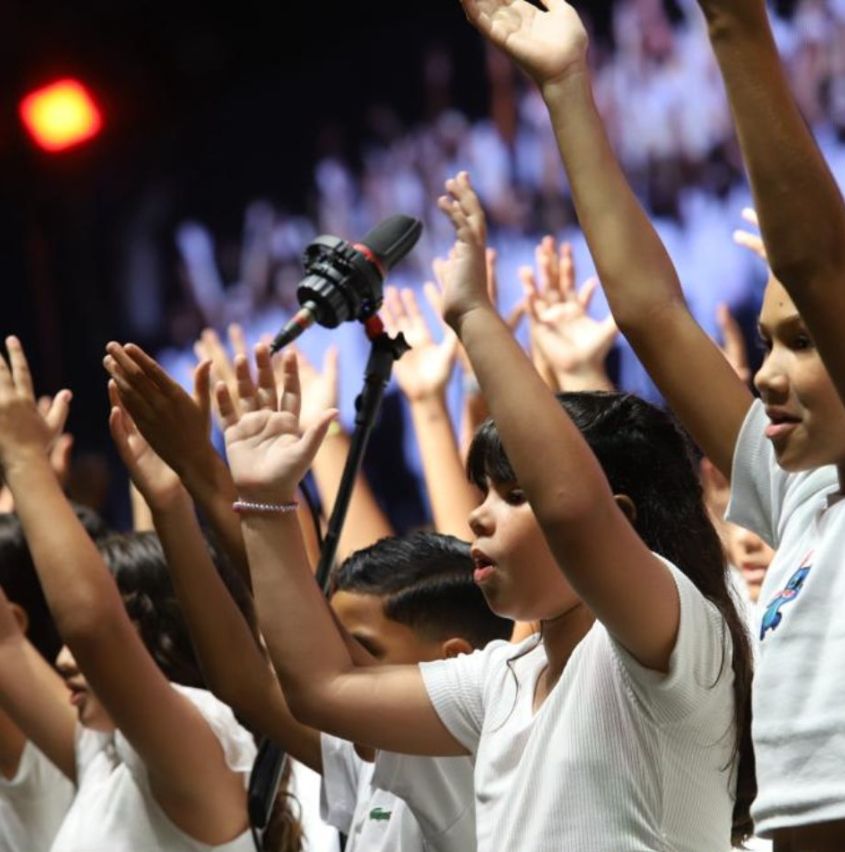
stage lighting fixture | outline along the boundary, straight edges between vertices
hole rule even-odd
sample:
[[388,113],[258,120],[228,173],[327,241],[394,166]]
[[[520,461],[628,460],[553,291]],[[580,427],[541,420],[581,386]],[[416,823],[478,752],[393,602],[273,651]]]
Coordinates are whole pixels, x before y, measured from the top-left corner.
[[76,145],[93,137],[100,131],[103,123],[100,111],[92,96],[79,81],[69,78],[56,81],[30,93],[21,100],[19,107],[20,117],[30,135],[39,146],[48,152],[57,152]]

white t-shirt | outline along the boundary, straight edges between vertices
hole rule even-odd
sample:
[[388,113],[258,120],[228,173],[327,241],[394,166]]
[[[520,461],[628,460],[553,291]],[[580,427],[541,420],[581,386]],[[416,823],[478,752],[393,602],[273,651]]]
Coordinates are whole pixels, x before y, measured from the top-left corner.
[[[140,757],[121,733],[102,733],[79,726],[77,730],[76,755],[78,792],[50,852],[211,852],[255,852],[249,829],[226,845],[210,846],[194,840],[174,825],[158,805],[151,792],[146,769]],[[174,688],[184,695],[196,706],[219,740],[229,769],[243,774],[245,787],[257,752],[251,736],[236,720],[231,710],[207,691],[173,684]]]
[[516,647],[500,640],[471,655],[419,665],[431,700],[446,728],[474,755],[478,852],[520,849],[529,852],[559,852],[563,849],[581,852],[694,852],[729,849],[735,783],[732,642],[721,615],[680,571],[670,565],[680,595],[681,615],[677,640],[666,675],[641,667],[597,621],[571,654],[563,673],[538,711],[533,713],[534,688],[547,663],[544,647],[536,636]]
[[466,757],[427,757],[402,755],[378,751],[374,764],[361,760],[350,742],[323,734],[321,740],[323,763],[323,818],[349,837],[345,852],[412,852],[417,849],[432,852],[475,852],[475,828],[472,762]]
[[11,780],[0,775],[0,852],[48,852],[74,796],[75,788],[69,779],[38,749],[30,741],[24,747],[16,773]]
[[836,467],[828,466],[797,474],[786,473],[777,464],[773,448],[763,432],[768,422],[762,403],[756,401],[747,415],[735,451],[728,519],[756,532],[777,551],[762,585],[752,629],[758,643],[757,664],[752,699],[758,794],[751,811],[759,834],[767,836],[776,829],[845,818],[845,622],[840,607],[845,598],[845,501],[841,497]]

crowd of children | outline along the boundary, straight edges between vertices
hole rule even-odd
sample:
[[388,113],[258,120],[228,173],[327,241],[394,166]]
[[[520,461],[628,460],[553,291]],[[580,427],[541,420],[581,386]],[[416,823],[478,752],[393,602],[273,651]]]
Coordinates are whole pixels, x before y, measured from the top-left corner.
[[[135,531],[117,534],[65,497],[60,476],[69,442],[63,435],[71,392],[38,403],[21,341],[10,335],[0,366],[0,708],[0,849],[4,852],[187,852],[191,850],[448,850],[452,852],[726,852],[747,842],[777,852],[841,852],[845,847],[845,627],[836,615],[845,524],[841,483],[845,468],[845,360],[840,316],[845,315],[845,205],[788,88],[762,0],[699,0],[733,111],[762,231],[741,236],[772,268],[758,324],[766,354],[751,386],[730,322],[722,349],[691,318],[672,262],[619,165],[593,98],[586,27],[565,0],[461,0],[468,20],[533,79],[547,108],[575,206],[613,316],[598,323],[586,311],[597,281],[576,289],[570,249],[544,239],[523,279],[532,346],[526,354],[495,307],[495,255],[487,248],[485,215],[466,171],[449,180],[437,204],[454,231],[454,245],[425,294],[445,323],[437,343],[411,291],[387,290],[382,314],[389,333],[404,332],[414,347],[395,367],[411,410],[435,528],[397,537],[360,475],[326,596],[313,577],[321,536],[301,484],[311,469],[325,506],[333,504],[350,439],[336,421],[336,352],[318,371],[292,349],[273,359],[265,343],[231,358],[213,331],[199,340],[192,396],[135,344],[108,343],[105,355],[112,437],[135,488]],[[617,332],[624,333],[667,401],[672,413],[612,388],[602,365]],[[251,827],[247,787],[262,737],[288,755],[266,830]],[[456,358],[465,374],[466,405],[460,431],[453,430],[443,394]],[[215,417],[225,437],[225,462],[208,435]],[[319,804],[308,793],[319,774]]]

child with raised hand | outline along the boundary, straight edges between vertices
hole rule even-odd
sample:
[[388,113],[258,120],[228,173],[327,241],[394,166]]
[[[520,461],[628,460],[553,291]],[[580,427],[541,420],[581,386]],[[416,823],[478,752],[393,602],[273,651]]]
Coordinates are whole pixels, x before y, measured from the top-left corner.
[[537,81],[548,107],[579,216],[615,318],[656,383],[707,456],[733,482],[729,519],[753,530],[777,550],[762,587],[754,632],[760,644],[754,694],[754,737],[759,793],[752,812],[759,833],[774,839],[777,850],[839,850],[845,845],[845,751],[840,729],[845,687],[840,661],[845,633],[832,604],[845,594],[841,544],[845,522],[841,499],[841,473],[845,468],[845,363],[842,333],[842,271],[845,266],[845,204],[793,100],[771,35],[764,0],[700,0],[726,84],[751,180],[773,277],[767,285],[759,323],[767,354],[754,382],[763,400],[754,403],[750,391],[688,312],[671,260],[624,179],[594,105],[586,62],[587,36],[573,9],[561,0],[550,0],[544,10],[499,0],[466,0],[464,6],[471,21],[493,42],[510,54]]
[[481,429],[470,452],[469,469],[486,496],[471,516],[475,578],[496,613],[523,620],[542,620],[542,634],[515,651],[509,643],[491,643],[484,651],[450,660],[364,669],[355,665],[311,578],[289,509],[294,487],[318,445],[330,417],[300,436],[295,406],[236,414],[224,386],[217,386],[231,468],[245,507],[243,530],[263,623],[273,621],[278,638],[273,656],[292,710],[301,720],[357,742],[404,753],[474,755],[478,850],[521,848],[539,850],[727,849],[730,842],[740,747],[745,744],[751,654],[728,588],[718,537],[708,520],[685,441],[668,417],[647,404],[628,396],[584,393],[565,396],[561,409],[487,299],[484,275],[484,218],[465,174],[447,184],[450,196],[441,201],[457,232],[444,299],[445,314],[467,350],[495,420]]
[[[211,688],[251,726],[280,744],[288,754],[323,775],[325,819],[350,837],[347,849],[466,852],[474,847],[474,817],[471,764],[465,758],[433,759],[380,753],[363,761],[352,743],[322,734],[294,720],[278,683],[254,641],[248,626],[204,551],[199,529],[175,474],[155,455],[121,404],[113,382],[111,426],[117,447],[135,483],[151,507],[194,644]],[[405,538],[386,538],[352,555],[332,576],[332,610],[347,632],[360,664],[389,664],[466,652],[509,634],[510,623],[493,615],[473,582],[469,546],[450,537],[426,532]],[[273,411],[279,404],[268,348],[260,344],[256,354],[260,389],[252,398],[250,373],[238,364],[245,411],[262,405]],[[127,358],[140,368],[145,362],[140,349],[110,347],[120,360],[107,366],[125,383]],[[295,353],[289,353],[279,374],[291,378],[283,402],[291,399]],[[276,646],[278,628],[274,620],[264,625],[271,654]],[[310,823],[304,827],[310,843]]]
[[[78,785],[77,796],[53,846],[54,852],[157,849],[172,851],[208,849],[251,850],[246,807],[246,781],[255,753],[253,742],[228,709],[206,692],[173,685],[182,668],[171,669],[158,651],[169,648],[167,628],[143,617],[158,611],[143,572],[130,572],[116,583],[64,497],[46,456],[48,434],[27,388],[28,367],[18,340],[6,339],[11,368],[0,358],[0,466],[13,495],[47,601],[66,646],[60,656],[79,716],[79,725],[67,701],[46,701],[43,692],[28,691],[33,678],[26,668],[3,670],[3,691],[19,688],[21,712],[16,719],[30,738]],[[131,619],[125,605],[137,605]]]

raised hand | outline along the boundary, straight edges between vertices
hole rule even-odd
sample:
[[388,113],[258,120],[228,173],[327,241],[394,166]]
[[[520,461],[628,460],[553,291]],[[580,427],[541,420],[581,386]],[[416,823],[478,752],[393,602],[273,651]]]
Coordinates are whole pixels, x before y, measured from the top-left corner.
[[269,348],[260,343],[255,349],[258,368],[258,386],[252,382],[246,360],[240,355],[235,361],[238,402],[237,407],[225,382],[217,383],[215,392],[224,430],[230,468],[241,497],[266,502],[292,502],[298,485],[311,464],[332,420],[337,414],[336,410],[328,410],[304,434],[300,434],[300,385],[295,353],[284,353],[284,384],[278,396],[273,370],[262,367],[270,361]]
[[[238,398],[237,389],[237,382],[233,359],[240,356],[248,359],[248,349],[245,335],[241,326],[235,322],[228,326],[227,334],[232,352],[231,356],[215,330],[211,328],[204,329],[200,337],[194,345],[194,352],[199,362],[209,360],[211,364],[211,381],[215,384],[222,381],[229,387],[231,399],[236,406]],[[218,413],[215,400],[215,413]]]
[[209,442],[210,418],[210,361],[204,361],[197,366],[194,376],[195,396],[191,396],[160,367],[157,362],[135,344],[122,345],[110,341],[103,363],[116,386],[120,403],[158,456],[168,465],[181,475],[193,466],[205,464],[208,452],[213,450]]
[[9,363],[0,356],[0,465],[5,470],[18,461],[35,456],[45,457],[61,436],[68,415],[71,393],[67,390],[60,391],[48,405],[42,403],[40,412],[35,399],[31,374],[25,354],[18,338],[11,336],[6,339]]
[[122,404],[116,383],[112,378],[108,385],[109,398],[112,405],[109,418],[110,431],[119,454],[127,469],[134,484],[151,510],[156,511],[167,509],[175,499],[184,494],[180,478],[152,449]]
[[571,245],[563,243],[558,250],[552,237],[545,237],[536,250],[539,284],[531,267],[522,267],[520,273],[531,323],[532,344],[553,373],[558,386],[564,390],[609,389],[610,385],[603,364],[619,332],[612,316],[598,322],[589,316],[589,306],[598,286],[598,278],[591,278],[578,290],[575,285],[575,274]]
[[[300,428],[307,429],[320,419],[327,410],[337,408],[339,399],[338,348],[333,345],[328,348],[323,357],[322,370],[318,370],[295,345],[289,348],[296,353],[301,394]],[[278,358],[273,359],[277,385],[285,385],[285,359]]]
[[[410,402],[442,396],[451,375],[457,351],[457,337],[451,329],[445,328],[442,342],[435,342],[429,325],[420,308],[413,290],[404,287],[401,291],[394,287],[388,287],[385,291],[382,315],[387,331],[391,334],[402,332],[411,348],[394,366],[394,373],[400,388]],[[436,289],[435,285],[428,284],[425,290],[426,298],[436,310],[439,300],[432,288]]]
[[446,194],[438,198],[438,206],[449,218],[455,228],[456,240],[451,250],[448,264],[444,271],[444,288],[442,300],[443,317],[456,332],[463,316],[477,309],[495,309],[490,300],[487,282],[487,273],[485,257],[486,239],[486,220],[478,199],[471,186],[467,172],[460,172],[456,177],[445,181]]
[[587,33],[575,10],[563,0],[543,0],[544,10],[524,0],[460,0],[468,19],[484,36],[510,56],[541,86],[556,82],[569,74],[586,68]]

